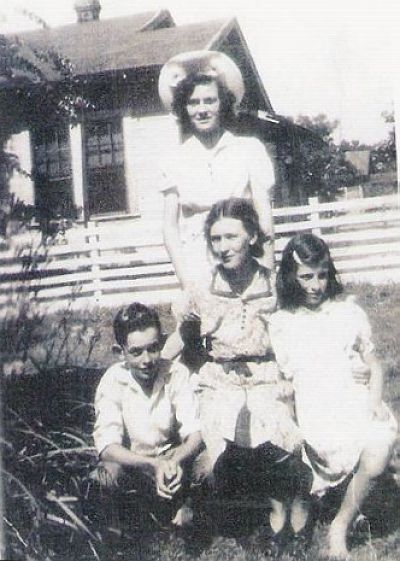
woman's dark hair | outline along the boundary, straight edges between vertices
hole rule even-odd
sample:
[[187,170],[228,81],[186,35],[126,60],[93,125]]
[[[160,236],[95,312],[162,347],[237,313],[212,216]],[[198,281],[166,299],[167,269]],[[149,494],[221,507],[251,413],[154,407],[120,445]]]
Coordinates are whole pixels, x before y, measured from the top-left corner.
[[245,229],[250,236],[256,235],[256,241],[250,248],[253,257],[260,257],[264,254],[263,243],[266,238],[261,230],[259,222],[259,218],[253,204],[249,199],[239,198],[232,198],[222,200],[214,204],[210,210],[205,222],[204,231],[208,247],[211,249],[210,231],[213,225],[221,218],[233,218],[241,221]]
[[158,333],[161,338],[161,326],[159,317],[157,311],[137,302],[135,302],[128,306],[121,308],[116,315],[113,323],[114,335],[117,342],[121,347],[126,345],[129,333],[136,331],[143,331],[150,327],[154,327],[158,332]]
[[277,292],[279,304],[281,308],[294,310],[302,304],[304,300],[304,291],[300,286],[296,278],[298,264],[296,257],[305,265],[310,266],[315,266],[323,261],[327,261],[328,265],[328,281],[326,294],[328,298],[334,298],[344,290],[337,278],[337,272],[330,254],[327,244],[320,238],[312,234],[306,233],[302,233],[294,236],[287,244],[282,254],[282,258],[279,270],[277,276]]
[[196,86],[202,84],[209,84],[214,82],[217,84],[220,103],[220,122],[223,129],[229,128],[234,125],[235,119],[234,109],[235,99],[233,93],[228,90],[218,79],[208,75],[202,74],[190,74],[179,82],[175,90],[172,108],[180,123],[182,134],[187,135],[193,132],[192,127],[187,110],[188,101]]

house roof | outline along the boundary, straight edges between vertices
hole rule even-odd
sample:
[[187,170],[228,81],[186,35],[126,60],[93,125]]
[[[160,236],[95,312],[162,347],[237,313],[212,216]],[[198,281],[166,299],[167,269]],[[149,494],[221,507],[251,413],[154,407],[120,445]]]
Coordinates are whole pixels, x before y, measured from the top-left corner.
[[234,20],[217,20],[180,26],[176,26],[168,12],[163,11],[156,13],[149,12],[131,16],[93,21],[54,28],[48,28],[19,34],[19,39],[29,47],[39,50],[46,50],[49,46],[73,63],[75,73],[79,75],[88,75],[120,70],[162,65],[172,56],[186,50],[196,50],[214,47],[225,28],[233,26]]
[[[209,49],[221,50],[235,59],[249,85],[249,98],[253,100],[252,105],[274,112],[236,19],[228,18],[176,26],[168,9],[115,18],[76,23],[56,28],[48,28],[21,33],[15,40],[19,45],[19,52],[25,59],[34,63],[49,81],[59,81],[60,75],[51,63],[40,57],[40,53],[47,53],[49,49],[70,62],[74,75],[97,78],[111,73],[152,68],[156,71],[173,56],[185,51]],[[0,88],[14,88],[16,81],[5,75],[0,77]],[[21,80],[27,79],[36,80],[26,69],[21,72]]]

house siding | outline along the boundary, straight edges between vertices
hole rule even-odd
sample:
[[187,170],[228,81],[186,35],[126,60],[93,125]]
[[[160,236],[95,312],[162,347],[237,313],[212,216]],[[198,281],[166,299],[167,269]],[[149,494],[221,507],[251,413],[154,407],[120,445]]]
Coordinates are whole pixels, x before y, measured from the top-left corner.
[[179,131],[175,119],[169,115],[157,115],[159,116],[135,117],[125,117],[123,121],[124,131],[125,153],[126,170],[128,179],[128,197],[130,201],[135,201],[135,207],[144,221],[150,221],[161,222],[163,210],[163,200],[158,190],[160,182],[159,157],[168,148],[179,143]]
[[15,172],[11,178],[9,183],[10,193],[14,194],[16,198],[30,205],[34,205],[35,200],[34,187],[33,182],[29,176],[24,173],[32,174],[32,156],[31,149],[30,134],[28,129],[17,134],[12,135],[7,144],[7,150],[17,155],[19,159],[20,166],[23,171],[23,174]]

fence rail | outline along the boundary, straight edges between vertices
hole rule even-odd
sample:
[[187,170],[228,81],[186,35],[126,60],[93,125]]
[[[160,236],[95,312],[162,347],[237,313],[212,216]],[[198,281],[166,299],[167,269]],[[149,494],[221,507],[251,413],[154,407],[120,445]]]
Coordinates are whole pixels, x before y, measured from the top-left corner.
[[[16,246],[0,252],[0,304],[3,308],[13,302],[20,293],[28,294],[35,293],[38,300],[55,309],[68,303],[78,307],[85,304],[116,305],[138,298],[146,302],[170,301],[180,290],[171,264],[162,242],[160,228],[156,227],[144,234],[133,235],[131,226],[119,224],[114,226],[91,223],[87,228],[83,227],[70,231],[68,243],[42,248],[31,232],[28,240],[18,240]],[[290,236],[299,231],[311,231],[323,237],[329,245],[343,281],[395,282],[400,281],[400,211],[399,200],[396,195],[380,197],[320,204],[316,199],[310,199],[309,205],[274,210],[277,262]]]

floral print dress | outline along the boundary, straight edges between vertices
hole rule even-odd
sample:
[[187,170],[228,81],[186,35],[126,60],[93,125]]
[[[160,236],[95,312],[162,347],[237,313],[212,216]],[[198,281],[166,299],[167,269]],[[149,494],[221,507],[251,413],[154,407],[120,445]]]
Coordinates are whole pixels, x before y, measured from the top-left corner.
[[197,291],[186,305],[185,313],[194,313],[200,317],[202,334],[206,340],[210,359],[199,371],[197,384],[200,395],[200,413],[203,435],[212,463],[216,461],[225,448],[228,441],[243,447],[254,448],[267,441],[292,453],[300,443],[299,433],[288,406],[280,397],[279,384],[279,373],[271,348],[268,330],[269,317],[276,307],[276,299],[271,289],[270,272],[259,264],[249,287],[241,294],[233,293],[217,267],[209,291]]

